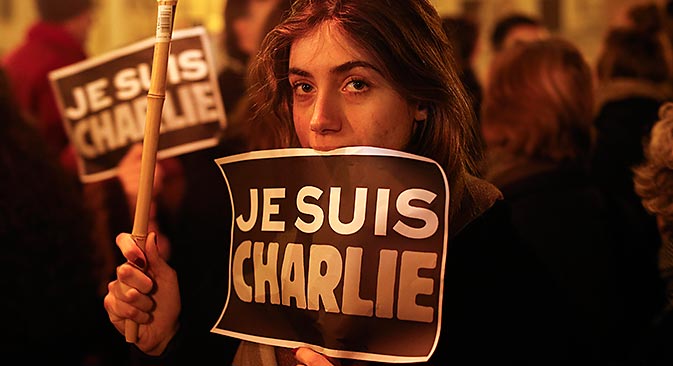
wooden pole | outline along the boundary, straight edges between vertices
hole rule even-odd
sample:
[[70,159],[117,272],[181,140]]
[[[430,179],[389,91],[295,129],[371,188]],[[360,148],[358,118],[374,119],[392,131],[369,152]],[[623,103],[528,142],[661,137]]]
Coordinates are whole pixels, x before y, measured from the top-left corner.
[[[135,211],[132,235],[137,245],[144,251],[148,230],[157,151],[162,112],[165,97],[168,62],[177,0],[157,0],[157,23],[156,36],[151,73],[150,85],[147,97],[147,107],[139,183],[139,187]],[[138,324],[131,320],[125,320],[125,337],[127,342],[134,343],[138,341]]]

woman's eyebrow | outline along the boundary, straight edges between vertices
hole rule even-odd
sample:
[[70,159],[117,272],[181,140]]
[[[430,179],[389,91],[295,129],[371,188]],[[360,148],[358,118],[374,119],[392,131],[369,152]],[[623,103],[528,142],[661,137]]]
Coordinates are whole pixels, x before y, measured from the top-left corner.
[[[370,63],[363,61],[349,61],[331,69],[329,73],[336,74],[340,74],[348,71],[354,68],[361,67],[371,69],[380,74],[381,74],[380,70]],[[305,77],[310,77],[312,76],[310,72],[292,66],[289,70],[289,74]]]
[[345,72],[358,67],[368,68],[373,70],[380,74],[381,74],[380,70],[370,63],[365,61],[349,61],[336,67],[331,70],[331,72],[337,74]]
[[296,75],[304,77],[309,77],[312,75],[308,72],[298,68],[293,67],[289,69],[289,74]]

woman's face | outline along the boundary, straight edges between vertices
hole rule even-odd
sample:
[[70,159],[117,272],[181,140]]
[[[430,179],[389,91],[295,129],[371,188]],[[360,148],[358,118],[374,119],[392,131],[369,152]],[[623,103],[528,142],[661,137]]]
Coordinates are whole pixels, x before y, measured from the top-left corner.
[[264,32],[267,19],[277,4],[278,0],[250,0],[248,6],[248,10],[246,15],[237,19],[233,20],[233,29],[237,36],[238,44],[239,48],[248,55],[252,56],[256,54],[263,39],[266,34]]
[[289,65],[289,79],[293,92],[292,110],[295,130],[303,147],[309,147],[319,150],[329,150],[340,147],[363,145],[402,150],[406,147],[412,135],[414,120],[424,120],[426,112],[403,98],[382,74],[373,57],[359,48],[337,28],[324,23],[315,32],[294,42],[291,47]]

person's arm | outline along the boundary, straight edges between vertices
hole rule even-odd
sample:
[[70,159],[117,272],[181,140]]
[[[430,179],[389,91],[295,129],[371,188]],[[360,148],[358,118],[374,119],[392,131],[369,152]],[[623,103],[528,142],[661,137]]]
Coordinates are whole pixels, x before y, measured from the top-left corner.
[[[142,155],[142,144],[138,143],[132,146],[122,159],[117,168],[117,177],[122,187],[130,210],[129,214],[132,219],[134,214],[139,190],[139,185]],[[167,236],[162,233],[156,219],[157,211],[156,197],[161,193],[164,186],[164,179],[165,175],[161,164],[157,164],[155,168],[155,173],[153,181],[152,200],[148,225],[148,231],[152,231],[156,233],[161,255],[167,260],[169,259],[171,246]]]
[[130,234],[124,233],[117,235],[116,243],[128,261],[117,268],[117,278],[108,284],[108,292],[104,300],[104,305],[112,323],[119,332],[124,334],[126,321],[131,320],[138,324],[138,338],[135,344],[139,350],[150,356],[160,356],[168,347],[171,341],[178,331],[179,325],[178,317],[181,310],[181,306],[177,274],[159,254],[155,233],[151,232],[148,236],[144,252],[138,247]]
[[304,347],[301,347],[294,350],[295,357],[298,362],[304,365],[309,366],[336,366],[327,357],[308,348]]

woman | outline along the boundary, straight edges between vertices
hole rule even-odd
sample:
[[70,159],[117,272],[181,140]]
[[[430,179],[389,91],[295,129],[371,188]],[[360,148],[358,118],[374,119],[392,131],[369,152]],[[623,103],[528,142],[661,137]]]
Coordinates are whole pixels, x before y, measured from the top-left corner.
[[[272,130],[271,140],[276,147],[304,147],[325,150],[346,146],[367,145],[407,151],[433,159],[445,169],[451,189],[449,254],[446,265],[442,330],[437,349],[429,363],[437,364],[440,360],[526,362],[549,351],[547,342],[557,329],[554,315],[556,301],[548,295],[546,276],[514,237],[500,192],[491,185],[474,177],[479,150],[469,105],[448,49],[449,45],[436,9],[426,0],[380,1],[338,0],[319,1],[301,0],[294,3],[291,14],[266,37],[251,74],[255,125]],[[118,279],[110,283],[105,305],[114,326],[123,333],[125,320],[130,319],[139,324],[139,338],[135,346],[145,354],[173,360],[185,355],[185,362],[202,359],[213,347],[221,352],[238,346],[235,365],[295,365],[298,361],[307,365],[330,365],[328,359],[306,348],[291,352],[246,342],[240,343],[208,332],[222,305],[196,301],[184,293],[198,287],[217,286],[218,279],[201,277],[206,283],[178,283],[176,277],[180,270],[171,268],[160,258],[154,246],[148,244],[145,256],[128,234],[119,234],[117,243],[129,262],[118,268]],[[204,326],[190,321],[195,312],[211,316]],[[211,337],[209,341],[187,344],[199,334]],[[523,332],[521,336],[509,334],[515,326]],[[155,239],[150,233],[148,243]]]
[[673,103],[667,102],[659,110],[659,120],[654,123],[650,134],[644,145],[644,161],[634,168],[634,182],[635,190],[647,212],[656,218],[658,229],[662,239],[662,245],[659,249],[658,256],[658,265],[660,274],[666,285],[666,306],[655,322],[651,332],[642,345],[637,361],[649,365],[663,365],[670,364],[673,359],[673,354],[670,347],[673,322],[673,194],[673,182]]
[[645,161],[638,166],[634,168],[634,182],[635,190],[642,201],[643,205],[648,212],[656,217],[659,231],[664,243],[660,250],[659,257],[659,263],[661,274],[667,284],[667,308],[673,307],[673,262],[670,247],[673,242],[673,193],[669,188],[673,181],[673,157],[671,141],[673,127],[673,103],[667,102],[660,109],[660,119],[654,125],[651,133],[644,147]]
[[576,343],[566,352],[584,356],[586,360],[601,361],[614,341],[608,341],[610,335],[615,334],[623,303],[615,288],[616,270],[614,251],[605,219],[607,214],[601,193],[589,180],[585,166],[591,146],[591,123],[593,102],[592,79],[590,68],[577,47],[557,37],[514,46],[502,53],[492,68],[491,80],[485,91],[482,114],[482,130],[486,143],[485,178],[498,187],[511,204],[514,223],[523,238],[550,271],[564,294],[565,313],[576,332],[566,335]]
[[83,200],[79,185],[50,151],[32,120],[21,114],[5,70],[0,68],[0,172],[0,278],[0,288],[7,294],[0,305],[0,310],[9,315],[3,322],[4,329],[11,335],[0,346],[0,355],[39,364],[53,363],[75,365],[95,364],[103,366],[127,362],[128,351],[123,343],[118,341],[107,323],[106,315],[99,306],[105,292],[105,285],[113,275],[114,265],[106,272],[105,257],[108,251],[103,245],[109,243],[94,240],[95,224],[91,219],[90,207]]
[[[608,197],[613,207],[612,211],[624,224],[618,227],[625,229],[621,236],[623,257],[629,258],[630,272],[626,277],[634,289],[631,296],[632,301],[628,304],[631,313],[651,317],[658,313],[664,301],[662,281],[658,278],[657,263],[657,252],[662,243],[658,233],[655,218],[647,213],[634,189],[632,168],[644,161],[643,142],[648,136],[653,125],[658,119],[658,111],[662,103],[672,98],[670,79],[671,73],[666,48],[655,26],[650,26],[652,33],[626,28],[615,28],[606,33],[596,66],[597,81],[595,111],[593,123],[596,129],[596,141],[591,157],[591,175]],[[636,329],[642,332],[642,326]]]
[[629,272],[636,261],[621,254],[625,243],[623,233],[630,228],[618,220],[603,192],[591,181],[587,167],[592,144],[593,91],[591,70],[580,51],[572,44],[562,39],[552,38],[517,46],[503,52],[493,68],[492,78],[484,94],[482,129],[487,146],[485,178],[497,186],[511,204],[513,221],[521,236],[546,266],[563,293],[567,321],[573,331],[566,336],[575,343],[566,352],[594,363],[621,362],[626,358],[628,347],[634,345],[640,330],[647,322],[647,313],[632,312],[628,304],[641,287],[649,286],[652,282],[639,282],[632,288]]
[[[631,167],[643,161],[642,142],[658,118],[657,113],[659,106],[673,96],[670,84],[671,68],[667,60],[665,48],[658,33],[645,33],[634,29],[618,28],[609,31],[605,36],[596,66],[597,87],[594,123],[597,129],[597,143],[592,159],[592,169],[597,180],[603,185],[611,188],[609,192],[627,203],[639,202],[633,191]],[[649,224],[646,219],[640,222]]]
[[217,76],[225,110],[229,116],[233,113],[242,97],[244,97],[247,84],[247,69],[250,61],[257,53],[264,37],[273,27],[279,23],[282,17],[290,8],[291,0],[227,0],[224,13],[225,28],[225,47],[227,58],[227,65]]

